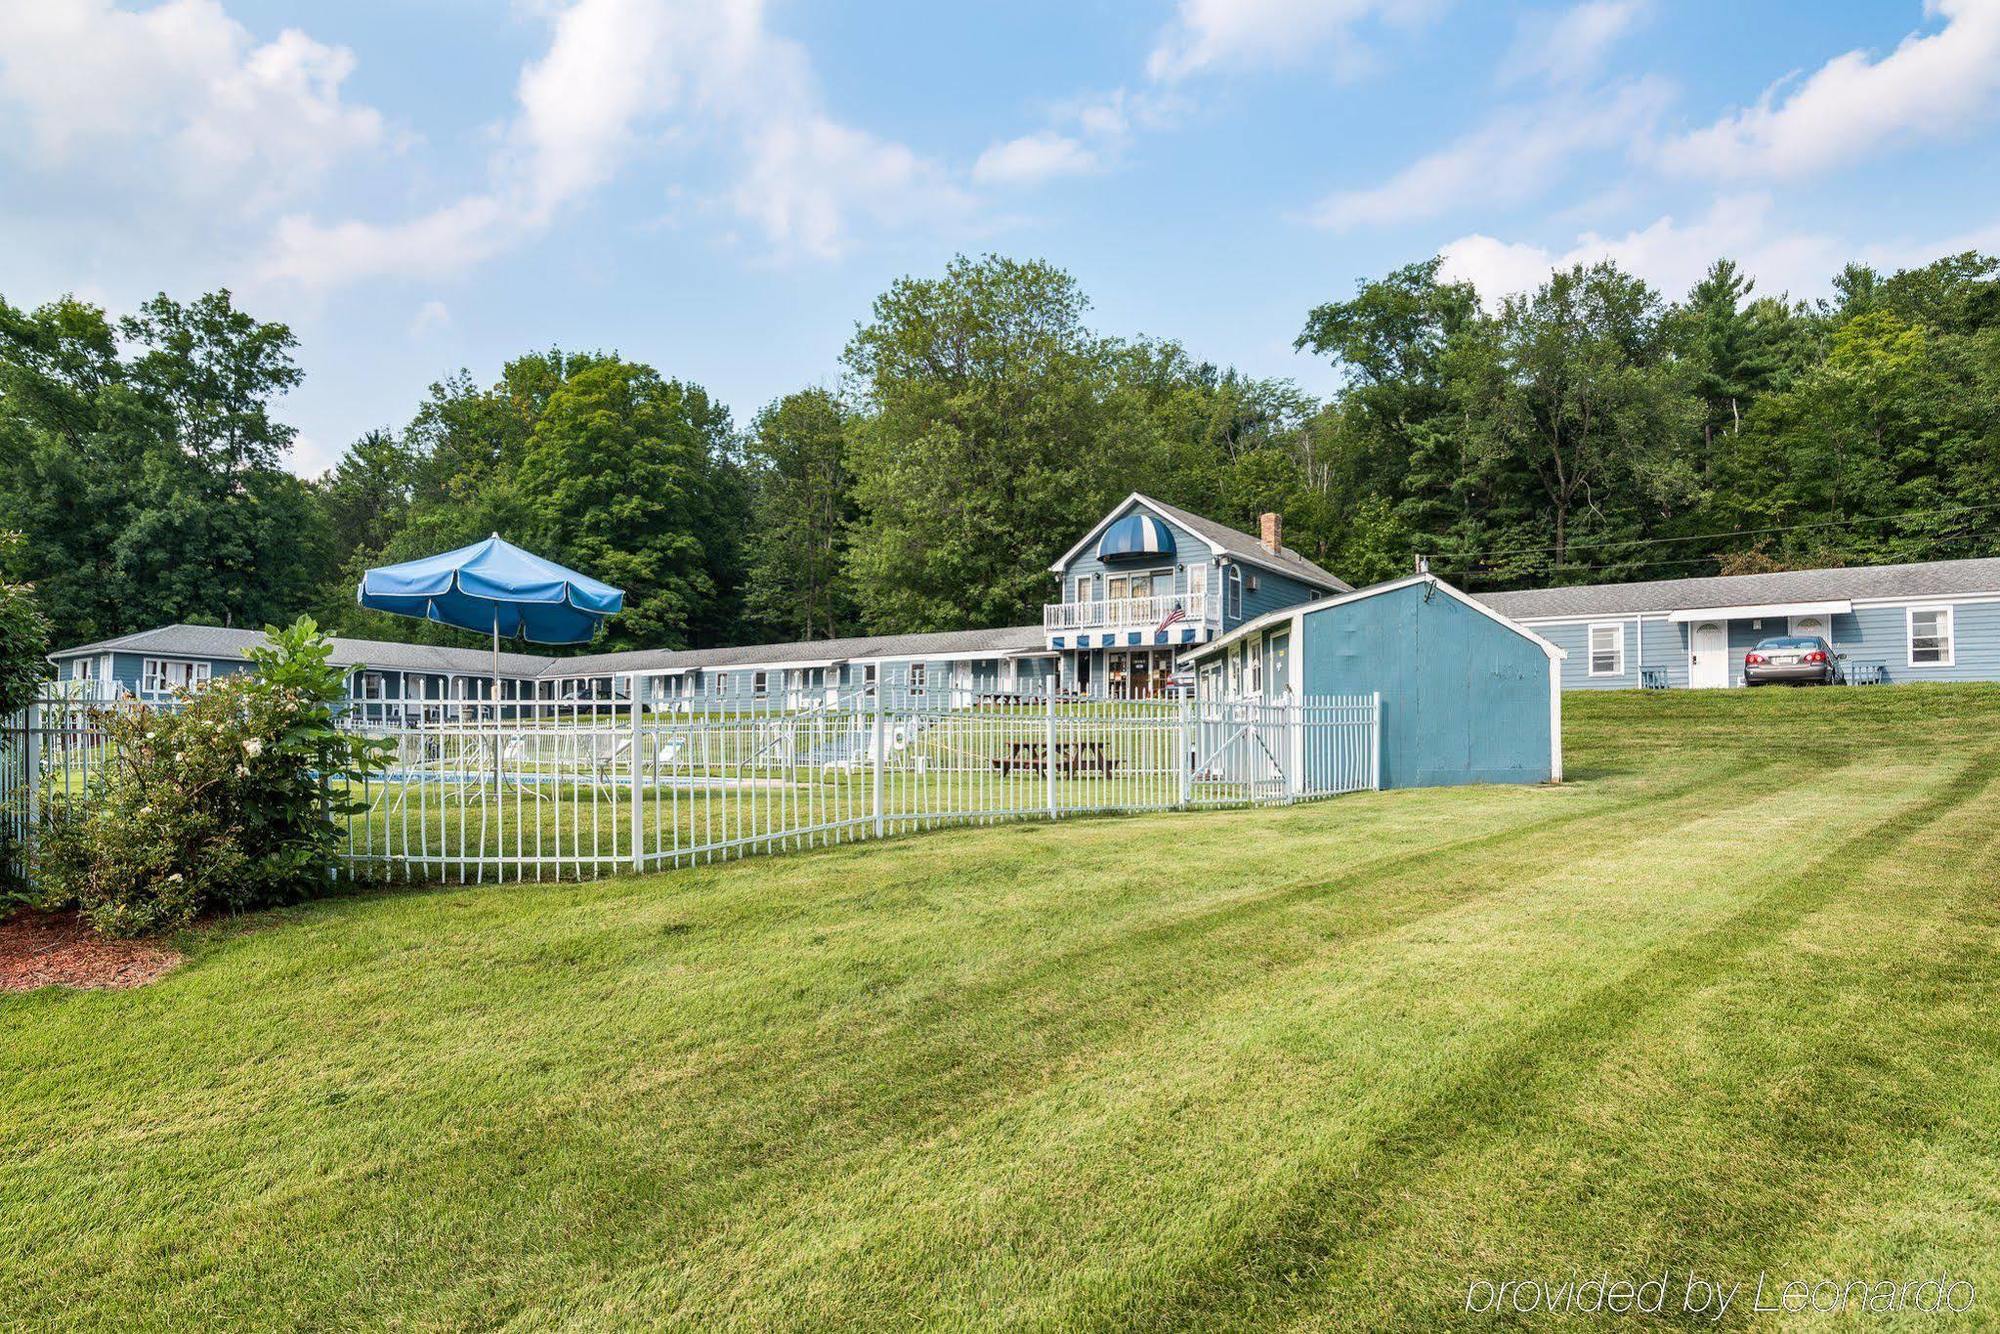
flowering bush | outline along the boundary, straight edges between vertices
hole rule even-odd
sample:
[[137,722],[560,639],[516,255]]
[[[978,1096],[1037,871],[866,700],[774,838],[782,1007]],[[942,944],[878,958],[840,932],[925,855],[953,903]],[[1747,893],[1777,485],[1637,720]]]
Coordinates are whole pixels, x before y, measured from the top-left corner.
[[335,781],[381,767],[381,748],[337,728],[334,711],[343,694],[343,673],[329,662],[331,646],[307,617],[287,629],[268,630],[269,642],[249,651],[257,669],[177,693],[171,708],[116,710],[106,715],[111,761],[98,791],[60,811],[45,838],[38,868],[49,906],[76,906],[106,935],[139,935],[183,926],[208,909],[237,911],[300,899],[323,889],[334,870],[339,834],[332,817],[344,813]]

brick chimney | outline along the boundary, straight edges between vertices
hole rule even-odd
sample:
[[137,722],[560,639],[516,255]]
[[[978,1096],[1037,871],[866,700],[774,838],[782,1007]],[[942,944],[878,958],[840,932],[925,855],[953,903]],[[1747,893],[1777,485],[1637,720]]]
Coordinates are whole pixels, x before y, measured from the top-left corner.
[[1260,544],[1268,552],[1274,555],[1278,554],[1282,547],[1282,522],[1281,515],[1275,512],[1267,512],[1260,515]]

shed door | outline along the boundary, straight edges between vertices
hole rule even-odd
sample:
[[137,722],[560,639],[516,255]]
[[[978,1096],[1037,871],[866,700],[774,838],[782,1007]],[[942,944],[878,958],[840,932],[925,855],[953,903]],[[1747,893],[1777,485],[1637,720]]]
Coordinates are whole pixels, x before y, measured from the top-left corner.
[[1726,623],[1717,621],[1703,621],[1692,626],[1690,645],[1689,685],[1694,688],[1709,688],[1726,687],[1729,683],[1729,655]]

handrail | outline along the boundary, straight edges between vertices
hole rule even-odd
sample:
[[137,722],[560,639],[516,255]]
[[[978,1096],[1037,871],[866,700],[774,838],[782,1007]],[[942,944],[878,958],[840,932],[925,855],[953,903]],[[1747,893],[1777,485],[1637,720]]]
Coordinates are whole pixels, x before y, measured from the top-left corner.
[[1198,586],[1185,592],[1152,595],[1145,597],[1044,604],[1044,625],[1046,630],[1063,630],[1105,628],[1135,628],[1152,629],[1178,608],[1189,623],[1198,624],[1205,622],[1208,614],[1206,588]]

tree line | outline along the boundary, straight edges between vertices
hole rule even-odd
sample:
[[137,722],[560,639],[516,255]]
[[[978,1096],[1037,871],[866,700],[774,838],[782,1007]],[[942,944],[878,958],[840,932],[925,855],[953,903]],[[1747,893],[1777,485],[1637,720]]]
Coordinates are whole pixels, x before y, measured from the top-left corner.
[[70,297],[28,310],[0,301],[0,529],[20,531],[6,574],[34,581],[60,645],[181,621],[258,626],[309,611],[338,634],[450,641],[450,633],[356,608],[351,594],[363,568],[463,546],[494,531],[628,591],[598,647],[671,647],[1027,623],[1054,590],[1047,568],[1112,502],[1137,489],[1252,532],[1259,512],[1281,511],[1290,545],[1356,584],[1407,572],[1415,556],[1472,590],[1990,554],[2000,514],[2000,261],[1967,253],[1890,275],[1850,264],[1819,302],[1756,293],[1752,278],[1726,259],[1677,300],[1608,262],[1556,271],[1537,290],[1490,304],[1431,259],[1399,269],[1308,311],[1296,344],[1336,365],[1341,387],[1326,400],[1200,360],[1173,340],[1113,338],[1093,329],[1079,284],[1047,262],[962,257],[937,276],[903,278],[881,294],[843,352],[837,385],[787,393],[740,426],[702,387],[614,353],[549,349],[511,359],[489,383],[461,370],[434,383],[402,428],[369,431],[320,479],[295,478],[282,464],[293,435],[272,406],[300,377],[292,332],[241,311],[227,290],[185,304],[162,295],[122,319]]

